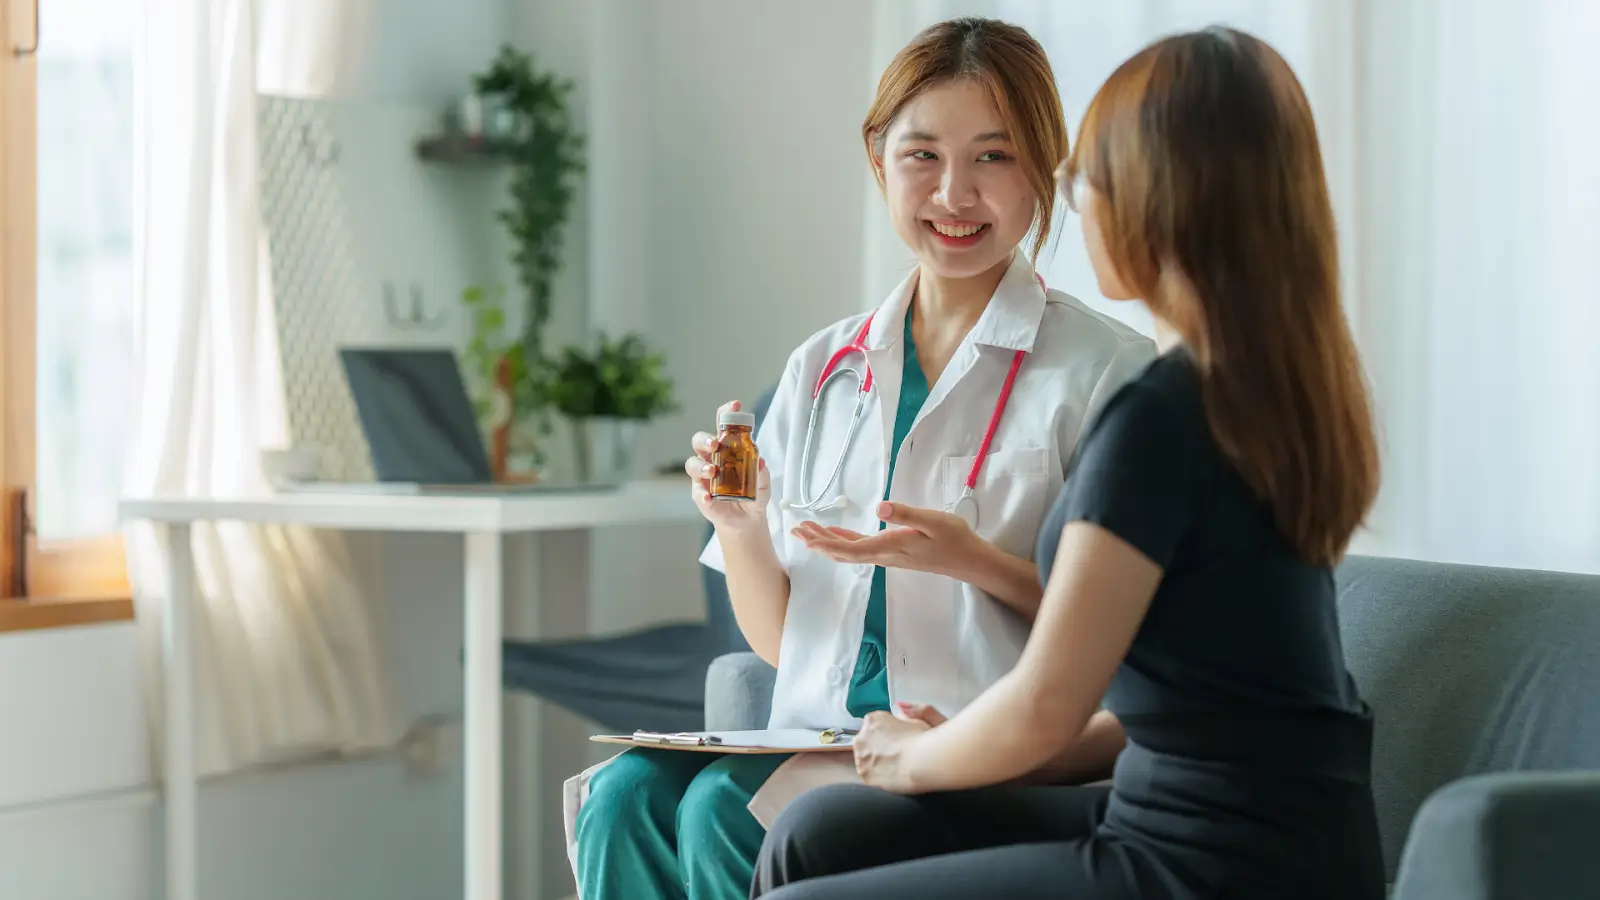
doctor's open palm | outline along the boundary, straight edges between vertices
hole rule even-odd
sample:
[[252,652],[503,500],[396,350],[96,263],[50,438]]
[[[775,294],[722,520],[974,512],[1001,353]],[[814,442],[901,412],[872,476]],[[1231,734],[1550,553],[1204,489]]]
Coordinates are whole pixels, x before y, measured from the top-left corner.
[[917,570],[943,574],[957,574],[963,561],[975,554],[982,539],[958,516],[941,510],[923,509],[884,501],[877,506],[878,517],[890,527],[871,535],[808,521],[797,526],[792,533],[810,549],[838,562]]
[[[710,496],[711,480],[715,475],[718,444],[715,435],[707,432],[696,432],[691,441],[694,454],[685,461],[685,470],[691,480],[691,489],[694,500],[702,515],[720,531],[729,532],[746,529],[766,530],[766,516],[771,493],[771,478],[764,459],[758,460],[757,492],[754,502],[715,500]],[[732,401],[719,408],[718,413],[741,410],[740,401]]]

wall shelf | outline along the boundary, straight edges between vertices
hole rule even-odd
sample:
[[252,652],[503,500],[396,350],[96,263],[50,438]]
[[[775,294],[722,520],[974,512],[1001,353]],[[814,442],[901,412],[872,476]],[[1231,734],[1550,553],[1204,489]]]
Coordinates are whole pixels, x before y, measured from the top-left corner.
[[508,159],[507,147],[485,137],[471,137],[459,135],[439,135],[421,139],[416,146],[416,153],[422,160],[443,164],[480,166],[497,164]]

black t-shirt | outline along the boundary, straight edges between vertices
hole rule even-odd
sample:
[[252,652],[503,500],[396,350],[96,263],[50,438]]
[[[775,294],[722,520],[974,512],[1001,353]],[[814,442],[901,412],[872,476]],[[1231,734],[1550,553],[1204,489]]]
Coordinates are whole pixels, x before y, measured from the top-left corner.
[[1191,354],[1181,349],[1158,358],[1111,399],[1079,444],[1064,488],[1042,530],[1037,557],[1047,580],[1065,523],[1089,520],[1117,535],[1163,567],[1163,578],[1103,703],[1122,723],[1130,744],[1119,758],[1101,838],[1140,844],[1172,897],[1383,898],[1384,872],[1370,779],[1372,720],[1343,662],[1331,570],[1300,561],[1275,528],[1269,509],[1254,496],[1215,445],[1204,414],[1201,377]]
[[1164,569],[1164,575],[1127,656],[1114,677],[1104,705],[1120,718],[1204,714],[1253,715],[1285,711],[1365,715],[1365,707],[1345,666],[1338,628],[1332,571],[1299,560],[1274,526],[1269,509],[1255,497],[1216,447],[1206,421],[1199,372],[1191,353],[1180,348],[1157,359],[1110,400],[1079,445],[1062,491],[1044,524],[1036,557],[1047,582],[1064,524],[1080,520],[1096,523],[1125,540]]

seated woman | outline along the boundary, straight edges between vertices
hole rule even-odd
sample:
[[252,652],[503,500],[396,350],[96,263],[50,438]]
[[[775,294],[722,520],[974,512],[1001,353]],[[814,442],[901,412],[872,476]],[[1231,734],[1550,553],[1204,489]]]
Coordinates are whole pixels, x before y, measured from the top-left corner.
[[[1055,167],[1067,151],[1066,126],[1048,61],[1039,45],[1019,27],[968,18],[934,26],[917,37],[890,64],[862,130],[868,159],[883,190],[897,231],[919,260],[916,268],[876,309],[826,327],[792,353],[759,435],[763,480],[755,503],[718,502],[706,494],[716,451],[710,434],[697,434],[686,466],[695,500],[717,531],[702,560],[725,571],[736,619],[754,651],[778,667],[771,728],[858,727],[862,716],[903,699],[958,710],[1016,664],[1042,592],[1032,557],[1040,527],[1087,418],[1155,353],[1152,342],[1040,282],[1020,244],[1029,237],[1035,255],[1050,231]],[[593,773],[573,824],[577,880],[583,900],[746,898],[765,830],[748,809],[757,792],[794,774],[780,756],[728,756],[635,748]],[[796,265],[815,264],[797,247]]]
[[[1163,354],[1114,397],[1083,440],[1043,533],[1038,554],[1047,582],[1040,612],[1018,667],[948,721],[922,707],[869,715],[853,749],[863,785],[838,785],[803,795],[776,820],[759,860],[755,894],[777,900],[1052,898],[1171,900],[1203,897],[1380,900],[1385,889],[1370,777],[1372,720],[1343,662],[1332,571],[1374,498],[1379,479],[1375,443],[1361,367],[1340,306],[1335,231],[1312,115],[1300,84],[1276,51],[1246,33],[1217,29],[1160,40],[1121,66],[1095,96],[1062,174],[1063,189],[1075,203],[1101,290],[1108,298],[1144,301],[1156,319]],[[1069,786],[1104,776],[1115,760],[1110,786]]]

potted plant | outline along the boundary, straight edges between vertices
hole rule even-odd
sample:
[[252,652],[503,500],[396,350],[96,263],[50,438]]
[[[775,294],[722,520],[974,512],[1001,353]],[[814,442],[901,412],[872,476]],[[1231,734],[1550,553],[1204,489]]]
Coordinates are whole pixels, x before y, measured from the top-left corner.
[[[472,286],[464,290],[461,298],[468,311],[472,330],[462,358],[476,416],[488,434],[491,471],[495,481],[535,480],[544,458],[537,438],[551,433],[548,420],[538,416],[542,400],[537,371],[527,355],[526,344],[508,331],[503,289]],[[527,458],[526,464],[517,465],[517,458]]]
[[636,476],[634,455],[638,426],[647,420],[677,410],[672,398],[673,382],[664,375],[664,357],[649,350],[642,338],[632,333],[614,341],[601,333],[593,352],[571,345],[549,363],[547,373],[539,380],[551,406],[572,420],[579,482],[615,485]]

